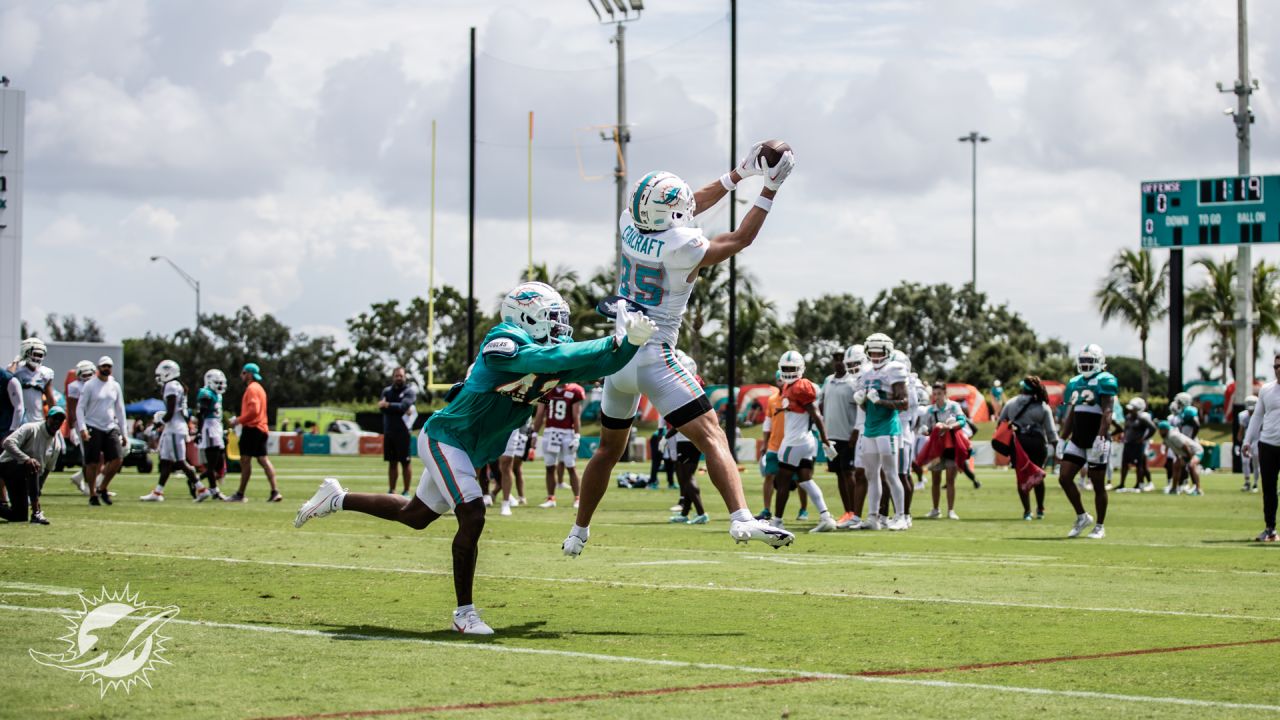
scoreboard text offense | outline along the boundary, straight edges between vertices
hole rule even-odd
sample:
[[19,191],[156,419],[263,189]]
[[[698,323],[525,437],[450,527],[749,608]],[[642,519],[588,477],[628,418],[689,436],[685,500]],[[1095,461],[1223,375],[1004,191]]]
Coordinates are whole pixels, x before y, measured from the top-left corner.
[[1142,201],[1142,248],[1248,244],[1259,243],[1280,243],[1280,176],[1256,176],[1145,182],[1141,183]]

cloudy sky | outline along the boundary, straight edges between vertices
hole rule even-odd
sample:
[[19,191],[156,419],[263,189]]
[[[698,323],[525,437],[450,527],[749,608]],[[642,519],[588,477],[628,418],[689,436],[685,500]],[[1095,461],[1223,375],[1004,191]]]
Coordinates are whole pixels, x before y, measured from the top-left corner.
[[[244,303],[308,332],[341,334],[345,319],[376,301],[426,292],[432,119],[438,121],[436,279],[466,287],[468,27],[478,28],[477,295],[492,300],[514,282],[526,259],[526,114],[535,111],[534,230],[537,260],[586,272],[612,260],[613,183],[583,178],[609,173],[612,152],[591,127],[614,122],[616,78],[610,32],[581,0],[82,1],[0,0],[0,71],[28,93],[23,316],[37,322],[48,312],[93,315],[114,339],[187,327],[193,315],[191,292],[173,272],[147,258],[166,254],[202,281],[205,312],[230,312]],[[760,238],[742,259],[782,309],[825,291],[870,295],[902,280],[967,282],[970,246],[970,150],[955,139],[974,128],[994,138],[979,150],[979,288],[1022,312],[1040,332],[1077,344],[1098,341],[1112,354],[1138,354],[1137,340],[1126,327],[1100,327],[1090,297],[1116,249],[1138,246],[1140,180],[1235,174],[1235,137],[1214,83],[1236,77],[1236,4],[1225,0],[1093,1],[740,0],[739,7],[739,137],[789,139],[800,160]],[[728,3],[708,0],[651,0],[627,39],[631,169],[671,169],[697,186],[728,168]],[[1280,172],[1275,80],[1280,74],[1273,29],[1280,26],[1280,3],[1254,1],[1250,61],[1264,88],[1254,99],[1254,171]],[[1163,331],[1151,343],[1154,365],[1168,365]],[[709,231],[725,228],[724,205],[703,216]]]

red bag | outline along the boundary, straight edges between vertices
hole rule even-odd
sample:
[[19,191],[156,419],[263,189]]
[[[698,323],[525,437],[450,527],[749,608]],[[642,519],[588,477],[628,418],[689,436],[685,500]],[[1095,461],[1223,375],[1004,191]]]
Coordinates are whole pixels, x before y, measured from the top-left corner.
[[1007,456],[1012,455],[1013,451],[1012,443],[1014,434],[1011,423],[1007,420],[1000,422],[993,435],[991,443],[994,450],[1002,455]]
[[1020,491],[1027,492],[1037,485],[1042,483],[1046,475],[1045,470],[1031,462],[1014,434],[1013,443],[1015,472]]

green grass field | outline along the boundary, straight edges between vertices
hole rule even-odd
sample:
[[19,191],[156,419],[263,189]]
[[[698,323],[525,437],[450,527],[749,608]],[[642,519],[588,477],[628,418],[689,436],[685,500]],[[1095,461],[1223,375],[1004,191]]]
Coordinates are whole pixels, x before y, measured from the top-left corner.
[[[179,478],[162,506],[137,502],[156,476],[127,471],[113,486],[120,494],[114,507],[90,508],[60,473],[47,481],[45,505],[52,527],[0,526],[0,643],[4,717],[42,718],[354,716],[429,717],[985,717],[1251,717],[1280,715],[1276,660],[1280,655],[1280,545],[1249,542],[1261,528],[1260,496],[1240,493],[1238,475],[1210,476],[1204,498],[1113,494],[1106,540],[1064,539],[1073,515],[1053,482],[1045,521],[1023,522],[1010,472],[984,471],[981,491],[961,479],[959,521],[925,520],[927,493],[917,495],[913,531],[801,535],[790,549],[732,545],[722,505],[702,476],[713,523],[696,528],[666,524],[675,492],[611,489],[582,558],[564,559],[558,547],[572,520],[572,509],[519,508],[510,519],[490,514],[480,557],[477,603],[498,634],[491,640],[465,638],[449,631],[451,517],[421,532],[354,513],[340,513],[294,530],[293,513],[325,474],[339,475],[352,491],[384,489],[384,464],[374,459],[276,458],[287,502],[267,505],[265,479],[255,478],[249,505],[190,504]],[[163,629],[166,663],[148,675],[151,685],[101,694],[78,674],[37,664],[27,651],[62,652],[67,624],[54,609],[80,609],[77,596],[127,586],[153,605],[177,605],[181,613]],[[530,464],[528,498],[540,501],[541,466]],[[753,505],[758,504],[758,475],[750,468],[746,480]],[[102,636],[102,648],[121,647],[124,637]]]

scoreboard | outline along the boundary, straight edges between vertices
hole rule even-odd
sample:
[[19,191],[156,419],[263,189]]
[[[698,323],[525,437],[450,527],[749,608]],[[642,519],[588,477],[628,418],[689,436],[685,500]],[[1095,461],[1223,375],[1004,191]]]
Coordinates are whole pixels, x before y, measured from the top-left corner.
[[1141,182],[1142,248],[1280,243],[1280,176],[1251,175],[1219,178]]

